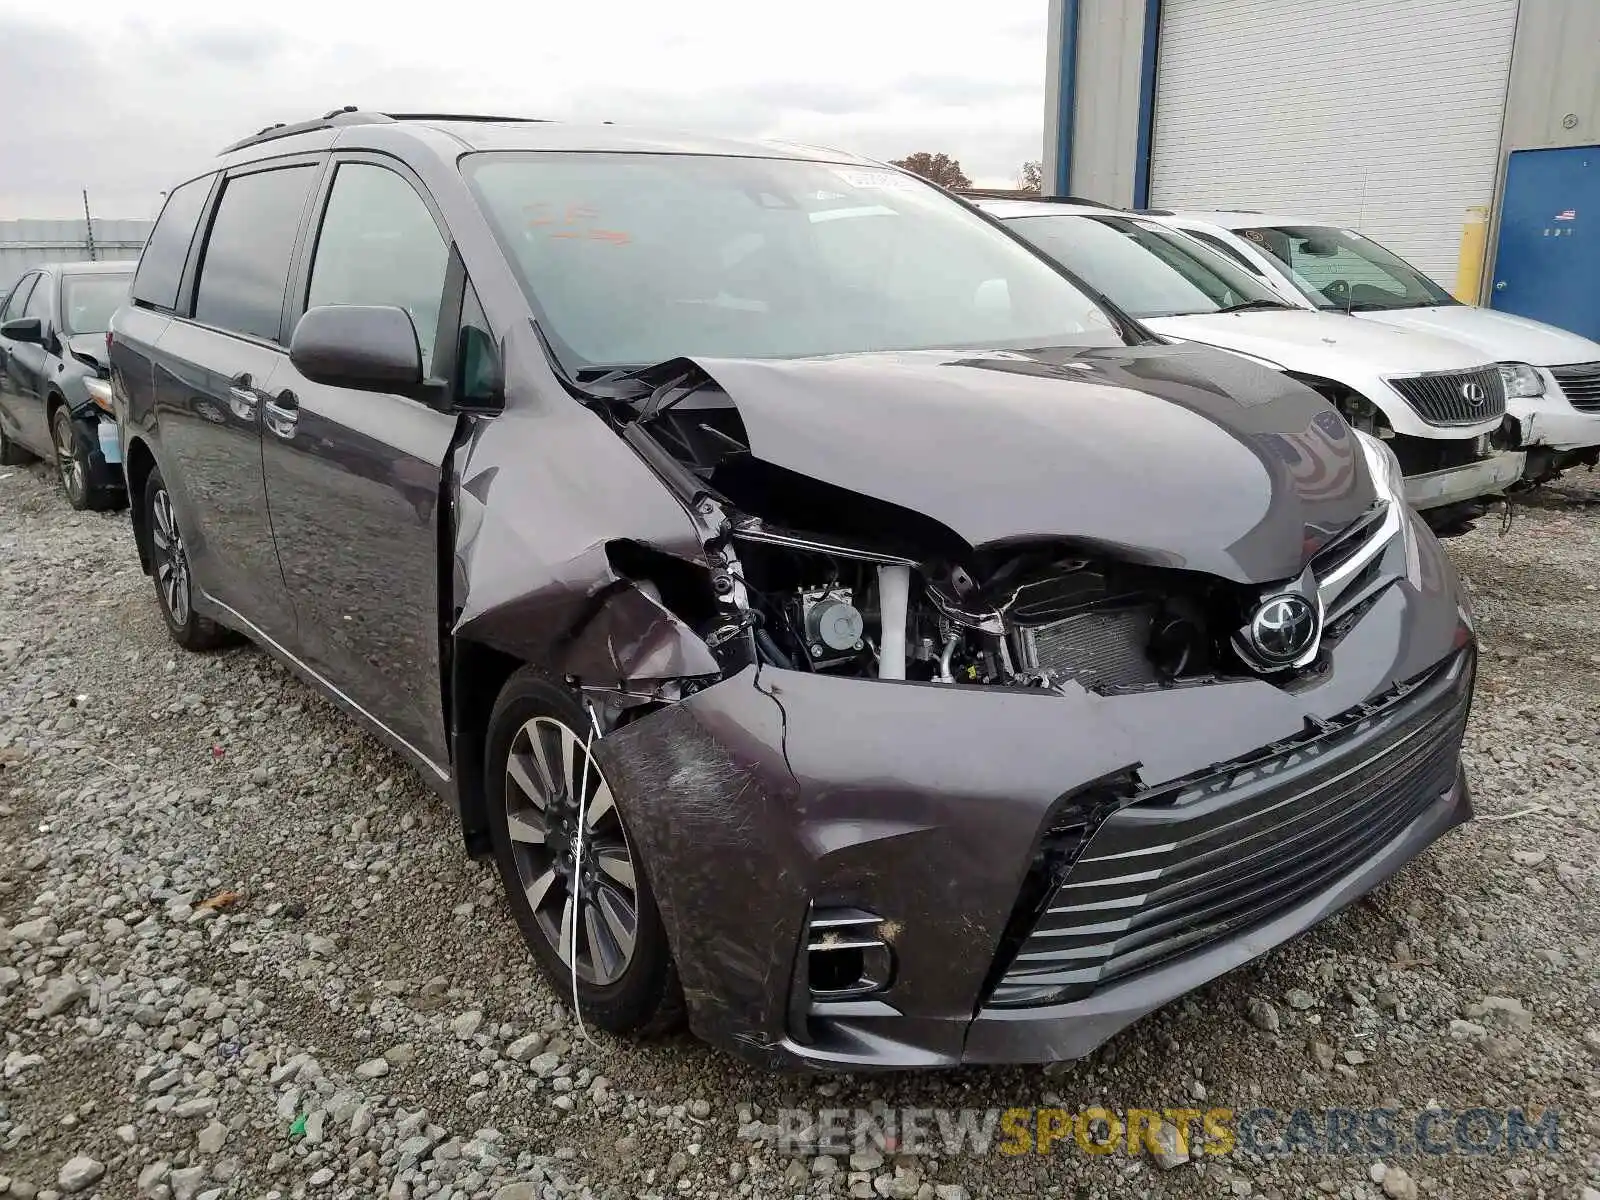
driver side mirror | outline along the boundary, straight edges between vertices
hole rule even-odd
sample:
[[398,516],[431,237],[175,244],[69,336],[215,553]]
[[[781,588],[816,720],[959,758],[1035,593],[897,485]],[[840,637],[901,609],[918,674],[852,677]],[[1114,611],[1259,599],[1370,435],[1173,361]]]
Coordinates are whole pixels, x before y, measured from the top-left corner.
[[9,320],[0,326],[0,337],[21,343],[42,344],[44,339],[41,319],[36,317],[26,317]]
[[329,305],[308,309],[296,324],[289,348],[290,360],[301,375],[314,382],[330,386],[417,396],[424,386],[420,345],[410,315],[398,306]]

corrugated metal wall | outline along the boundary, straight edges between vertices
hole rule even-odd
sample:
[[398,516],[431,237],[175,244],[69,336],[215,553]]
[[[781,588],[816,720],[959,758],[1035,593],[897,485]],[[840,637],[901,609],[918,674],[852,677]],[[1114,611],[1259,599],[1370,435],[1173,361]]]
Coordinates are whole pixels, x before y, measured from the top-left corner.
[[1256,208],[1276,217],[1356,227],[1450,288],[1456,279],[1464,210],[1492,202],[1518,0],[1188,0],[1167,0],[1162,13],[1152,174],[1152,202],[1165,208]]
[[[84,261],[90,257],[84,221],[71,219],[23,220],[0,221],[0,295],[9,292],[14,281],[29,268],[39,263],[58,261]],[[149,219],[97,219],[93,222],[95,258],[102,261],[137,259],[153,224]]]

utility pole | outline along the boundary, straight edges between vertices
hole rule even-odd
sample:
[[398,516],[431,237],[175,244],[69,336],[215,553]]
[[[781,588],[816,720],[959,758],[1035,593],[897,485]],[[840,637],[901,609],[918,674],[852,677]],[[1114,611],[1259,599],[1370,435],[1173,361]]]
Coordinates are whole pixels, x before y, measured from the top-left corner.
[[96,250],[88,197],[86,188],[82,192],[86,226],[86,244],[89,261],[96,261]]

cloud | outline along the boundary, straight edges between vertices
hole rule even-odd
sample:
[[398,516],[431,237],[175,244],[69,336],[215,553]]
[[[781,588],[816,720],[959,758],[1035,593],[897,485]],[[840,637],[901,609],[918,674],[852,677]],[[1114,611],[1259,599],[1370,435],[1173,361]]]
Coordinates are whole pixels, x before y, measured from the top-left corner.
[[0,218],[74,216],[80,209],[79,189],[88,188],[97,216],[149,216],[173,182],[202,167],[221,147],[270,123],[303,119],[352,103],[377,110],[498,112],[687,129],[728,136],[771,137],[828,145],[887,159],[921,150],[949,152],[979,181],[1008,182],[1021,162],[1041,155],[1045,0],[1014,3],[994,15],[963,0],[817,0],[797,11],[719,0],[667,7],[638,0],[595,0],[583,7],[530,6],[521,16],[488,0],[455,0],[448,21],[367,1],[283,0],[250,13],[184,0],[135,11],[110,0],[81,0],[67,17],[0,15],[0,88],[11,101],[0,138]]

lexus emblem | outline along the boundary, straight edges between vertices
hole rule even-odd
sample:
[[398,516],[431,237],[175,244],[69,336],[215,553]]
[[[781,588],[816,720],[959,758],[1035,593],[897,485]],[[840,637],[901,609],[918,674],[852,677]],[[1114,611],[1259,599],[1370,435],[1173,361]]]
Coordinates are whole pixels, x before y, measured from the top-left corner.
[[1460,392],[1463,399],[1474,409],[1483,407],[1487,399],[1487,392],[1481,384],[1474,381],[1469,381],[1461,385]]
[[1318,634],[1318,613],[1310,602],[1296,593],[1270,597],[1257,608],[1247,629],[1251,645],[1263,663],[1272,666],[1289,666],[1308,651],[1315,642]]

